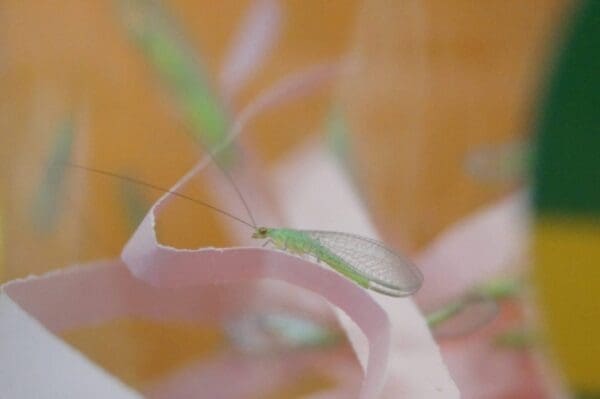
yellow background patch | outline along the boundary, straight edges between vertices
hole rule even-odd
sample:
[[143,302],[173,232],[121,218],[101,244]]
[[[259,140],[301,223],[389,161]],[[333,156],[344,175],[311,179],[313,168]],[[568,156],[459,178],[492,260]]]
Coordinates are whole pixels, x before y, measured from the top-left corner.
[[588,390],[600,390],[599,365],[595,362],[600,356],[600,341],[598,335],[600,328],[600,224],[588,219],[570,219],[555,217],[545,217],[535,225],[534,245],[536,289],[543,319],[546,324],[546,334],[555,356],[560,363],[570,385],[577,389]]

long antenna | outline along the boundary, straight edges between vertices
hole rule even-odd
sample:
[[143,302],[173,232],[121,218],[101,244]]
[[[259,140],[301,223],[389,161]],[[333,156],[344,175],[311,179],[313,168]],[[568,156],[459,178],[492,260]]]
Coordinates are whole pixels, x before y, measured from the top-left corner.
[[294,97],[303,92],[306,88],[319,83],[322,79],[327,79],[334,76],[337,71],[338,67],[337,63],[327,63],[312,67],[307,71],[284,78],[273,87],[269,89],[245,107],[240,112],[234,120],[228,135],[220,142],[216,144],[214,150],[200,140],[205,151],[213,162],[221,171],[228,180],[240,199],[250,219],[256,229],[256,221],[251,210],[233,178],[226,168],[221,165],[216,156],[223,150],[230,147],[234,139],[241,134],[248,121],[264,110],[277,103],[290,97]]
[[[241,201],[253,225],[253,228],[257,228],[256,221],[250,208],[230,173],[229,173],[225,167],[221,166],[216,156],[212,152],[211,150],[205,150],[213,162],[223,174],[227,179],[231,185],[234,189],[237,195]],[[217,151],[227,148],[227,146],[224,146],[217,149]]]
[[[150,188],[158,191],[165,192],[201,205],[221,214],[229,217],[253,229],[256,229],[256,223],[252,224],[228,212],[202,201],[179,192],[170,190],[153,184],[130,176],[122,175],[112,172],[67,162],[64,165],[111,177],[117,178],[132,183]],[[245,201],[243,201],[245,205]]]

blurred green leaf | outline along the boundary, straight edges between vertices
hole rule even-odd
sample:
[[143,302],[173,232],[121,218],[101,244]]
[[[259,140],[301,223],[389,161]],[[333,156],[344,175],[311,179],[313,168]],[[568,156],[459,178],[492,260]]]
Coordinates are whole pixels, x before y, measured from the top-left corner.
[[340,107],[334,106],[328,117],[326,124],[326,136],[329,149],[337,160],[351,181],[358,195],[362,201],[366,203],[364,194],[358,178],[357,167],[352,146],[352,141],[351,132],[343,112]]
[[326,129],[329,148],[336,157],[345,165],[349,162],[350,142],[348,129],[342,111],[335,107],[328,116]]
[[[216,92],[211,86],[209,77],[202,66],[191,46],[185,39],[176,23],[168,14],[167,10],[159,1],[121,0],[121,4],[125,23],[134,41],[142,50],[147,60],[155,69],[174,95],[186,121],[191,128],[193,136],[209,149],[213,148],[225,139],[229,125],[228,115]],[[221,158],[229,158],[222,154]]]
[[68,162],[71,156],[72,146],[74,138],[74,127],[71,119],[62,123],[57,132],[56,139],[45,168],[45,172],[38,186],[38,191],[34,198],[32,210],[32,219],[33,223],[39,232],[47,234],[51,232],[56,228],[60,207],[60,203],[64,193],[66,163]]
[[130,227],[134,229],[138,226],[141,221],[150,207],[150,203],[144,196],[138,186],[134,185],[127,181],[120,180],[119,190],[121,198]]

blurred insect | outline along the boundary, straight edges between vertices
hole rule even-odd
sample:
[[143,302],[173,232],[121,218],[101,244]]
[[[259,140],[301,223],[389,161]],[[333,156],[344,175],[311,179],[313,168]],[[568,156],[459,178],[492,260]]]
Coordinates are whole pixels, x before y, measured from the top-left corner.
[[319,262],[323,262],[360,286],[389,296],[398,297],[411,295],[419,289],[423,280],[422,274],[409,260],[388,248],[385,244],[375,240],[348,233],[330,231],[300,230],[287,228],[259,227],[256,222],[252,213],[243,196],[230,176],[224,169],[220,169],[229,180],[242,202],[248,214],[250,222],[207,203],[175,191],[169,190],[135,178],[89,167],[69,163],[69,166],[124,180],[192,201],[228,217],[253,229],[252,238],[266,240],[263,246],[271,244],[277,248],[293,254],[313,256]]
[[486,297],[469,293],[453,300],[441,307],[427,314],[426,318],[429,326],[433,334],[436,338],[450,338],[466,336],[482,328],[487,325],[495,319],[499,312],[499,305],[496,301]]
[[495,336],[493,342],[497,348],[501,348],[517,350],[526,350],[534,348],[541,342],[538,333],[530,328],[521,326],[516,328],[505,331]]
[[449,338],[467,335],[480,329],[495,319],[500,310],[500,305],[503,301],[516,298],[522,287],[520,281],[512,279],[498,279],[473,287],[458,297],[433,311],[427,313],[427,322],[433,333],[438,338]]

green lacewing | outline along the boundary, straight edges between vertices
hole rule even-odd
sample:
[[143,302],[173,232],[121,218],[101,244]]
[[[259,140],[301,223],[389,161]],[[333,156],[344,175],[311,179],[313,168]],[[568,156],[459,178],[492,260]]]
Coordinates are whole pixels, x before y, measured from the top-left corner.
[[423,276],[417,267],[405,257],[389,248],[382,242],[357,235],[342,232],[313,230],[300,230],[288,228],[266,227],[257,225],[250,209],[231,177],[222,169],[240,197],[248,214],[250,222],[198,199],[131,177],[107,171],[70,163],[69,166],[120,179],[170,194],[199,204],[247,226],[253,229],[252,238],[265,240],[264,245],[272,245],[289,253],[305,256],[310,256],[318,262],[322,262],[364,288],[386,295],[396,297],[408,296],[416,292],[422,284]]

